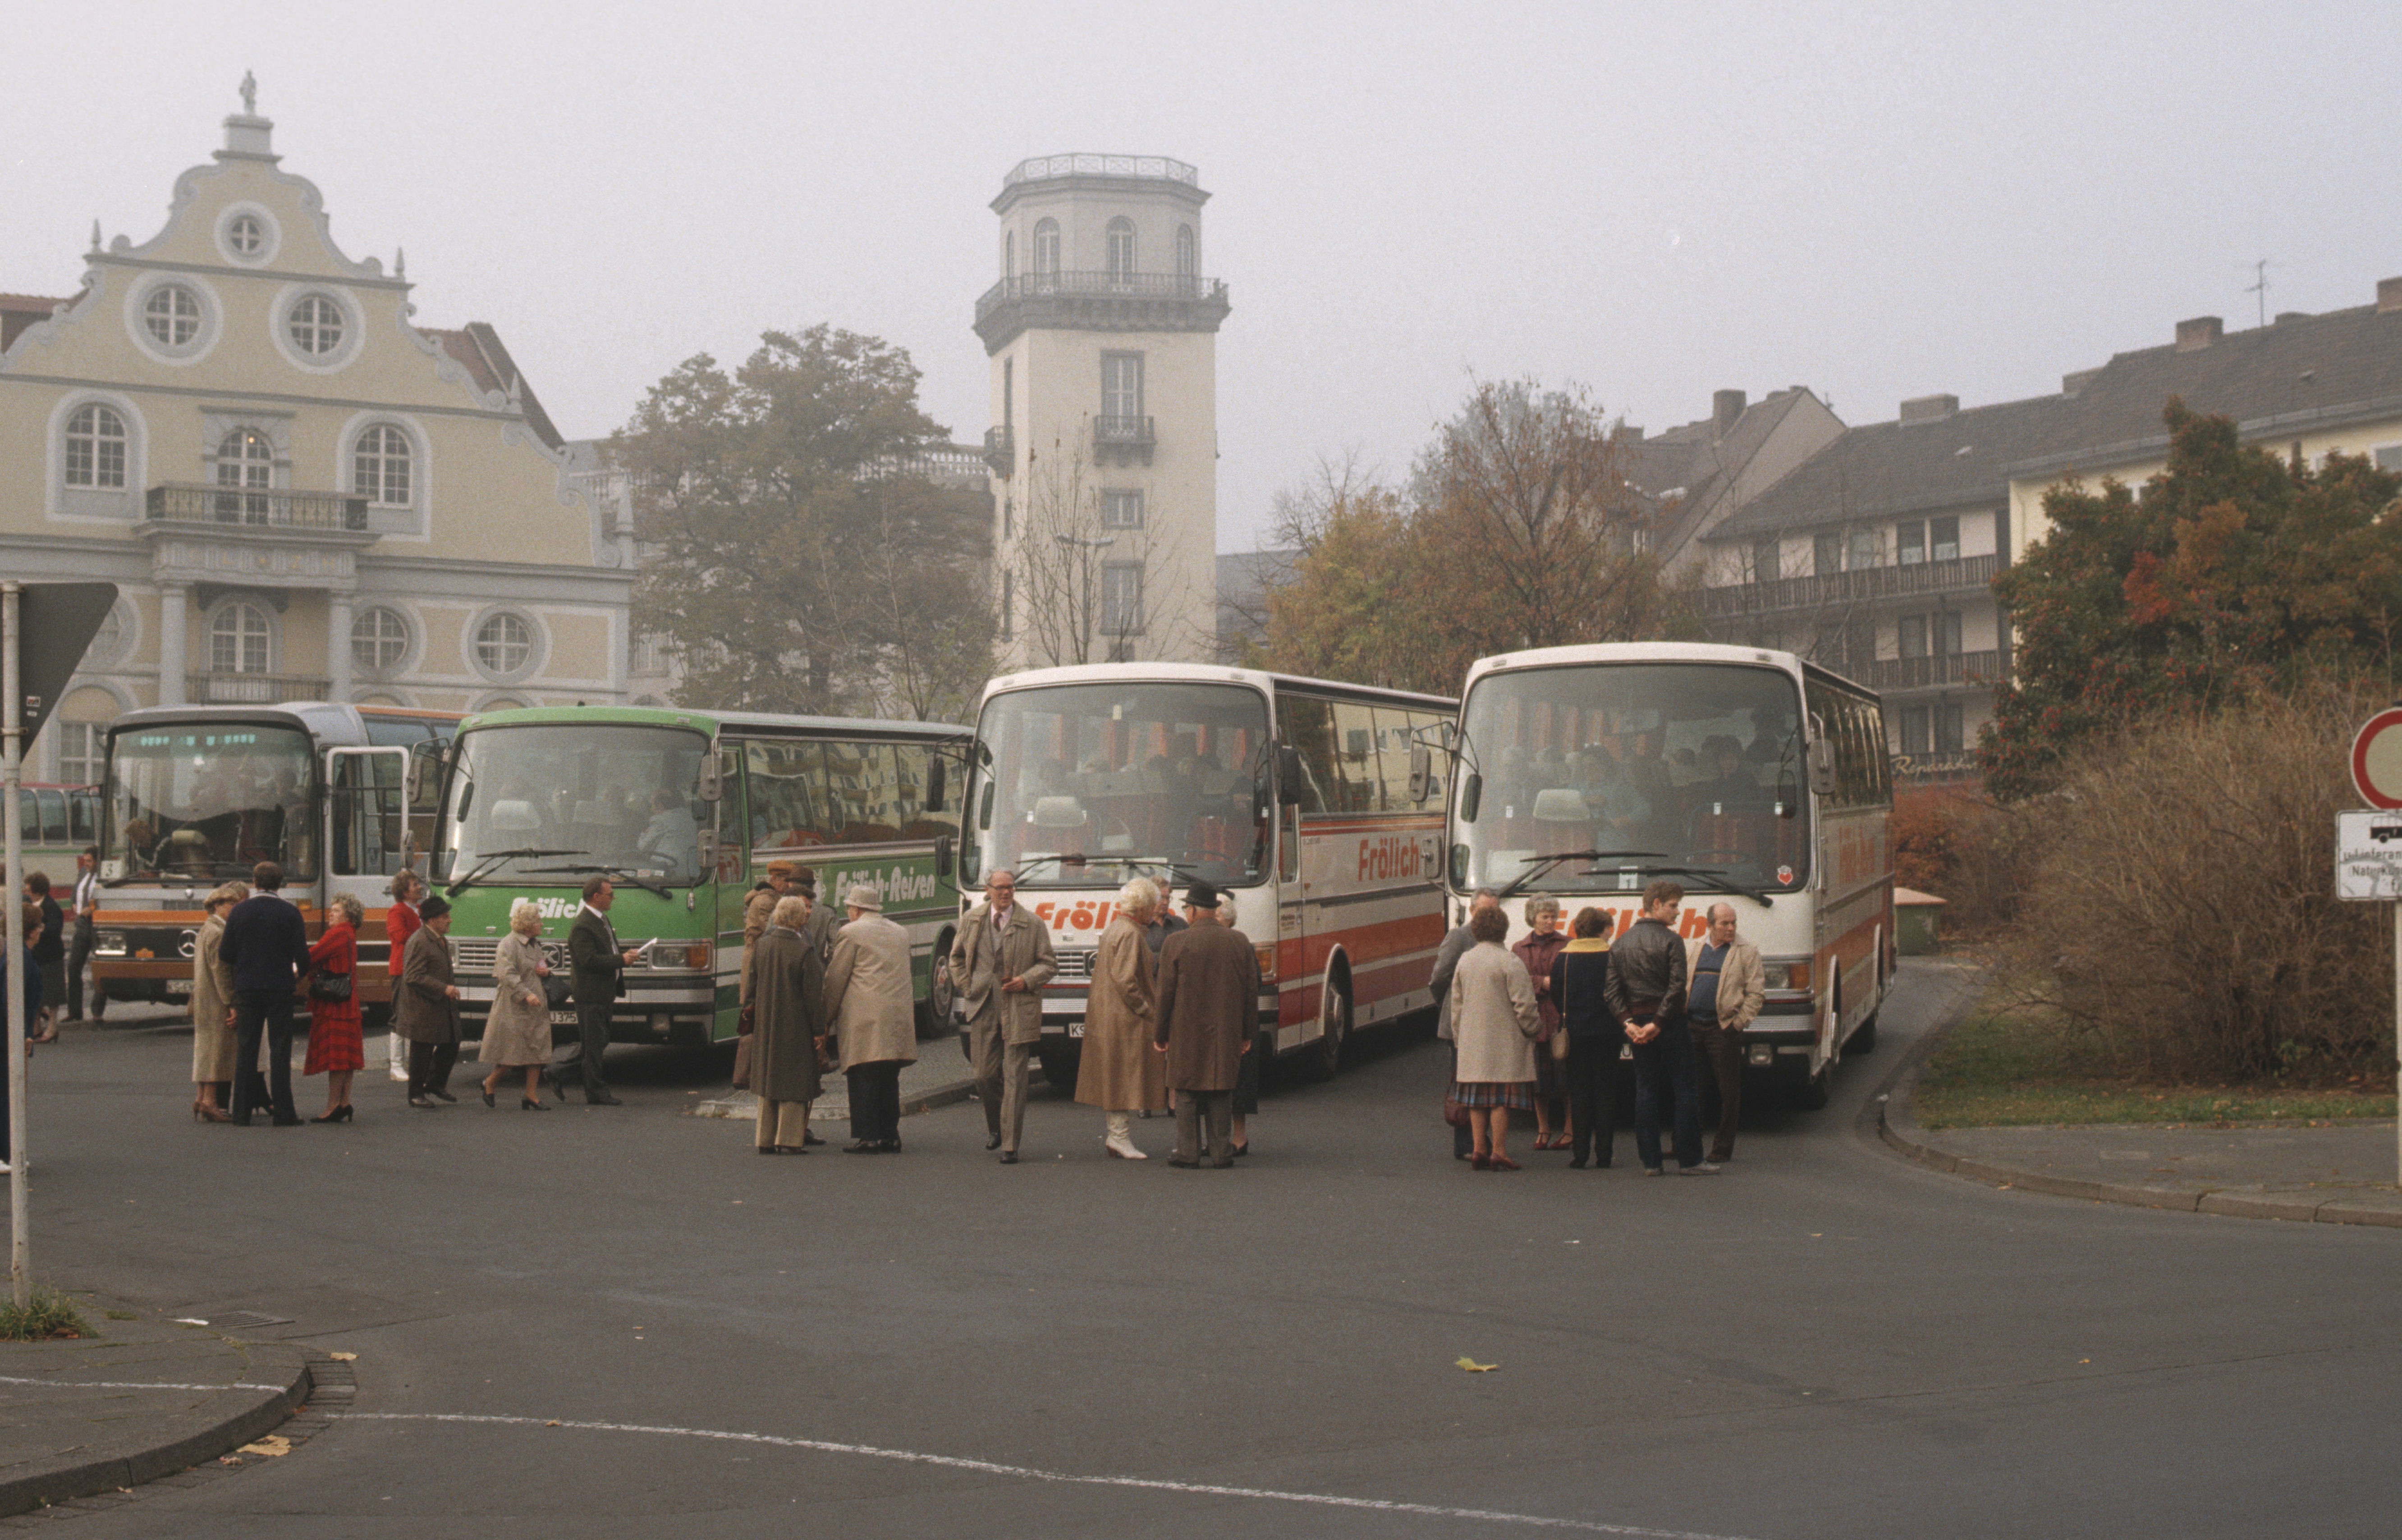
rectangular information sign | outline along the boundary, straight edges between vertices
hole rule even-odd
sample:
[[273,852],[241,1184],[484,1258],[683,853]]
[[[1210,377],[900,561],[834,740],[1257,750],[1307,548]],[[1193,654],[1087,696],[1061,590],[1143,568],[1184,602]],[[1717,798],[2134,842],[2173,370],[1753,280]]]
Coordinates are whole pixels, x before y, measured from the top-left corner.
[[2338,814],[2336,846],[2337,895],[2340,901],[2402,901],[2402,812],[2350,811]]

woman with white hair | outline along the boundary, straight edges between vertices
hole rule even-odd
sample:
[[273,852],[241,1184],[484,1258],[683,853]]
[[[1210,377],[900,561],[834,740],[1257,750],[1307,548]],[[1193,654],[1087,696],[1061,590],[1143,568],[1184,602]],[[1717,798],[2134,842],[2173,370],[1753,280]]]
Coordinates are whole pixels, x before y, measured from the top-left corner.
[[1156,1020],[1153,961],[1144,937],[1162,895],[1151,879],[1136,876],[1119,891],[1115,916],[1101,937],[1094,956],[1074,1101],[1106,1111],[1105,1150],[1112,1159],[1143,1160],[1148,1157],[1132,1143],[1131,1114],[1167,1108],[1164,1061],[1153,1046]]
[[316,1123],[349,1122],[352,1118],[351,1092],[353,1076],[365,1065],[361,1010],[356,989],[357,933],[364,921],[364,905],[351,893],[338,893],[329,900],[325,928],[308,954],[312,967],[306,992],[310,1021],[304,1075],[327,1075],[327,1101],[324,1112],[310,1121]]
[[493,1066],[480,1086],[486,1107],[496,1107],[497,1083],[505,1069],[520,1068],[525,1076],[520,1109],[547,1110],[538,1097],[540,1077],[550,1057],[552,1042],[545,981],[551,970],[538,940],[543,926],[539,907],[533,900],[519,898],[510,908],[510,934],[498,944],[494,963],[495,989],[476,1060]]
[[804,930],[812,904],[807,897],[788,893],[776,901],[757,945],[751,997],[753,1008],[748,1022],[752,1047],[749,1083],[760,1101],[754,1145],[761,1154],[805,1154],[810,1105],[822,1091],[821,1060],[830,1025],[824,1001],[824,968]]
[[1535,992],[1542,1025],[1536,1040],[1536,1074],[1533,1093],[1538,1127],[1533,1148],[1538,1150],[1570,1148],[1572,1132],[1566,1107],[1567,1088],[1564,1070],[1565,1044],[1553,1050],[1561,1021],[1558,1003],[1550,994],[1553,966],[1570,940],[1562,930],[1563,914],[1559,900],[1544,892],[1528,897],[1523,914],[1531,930],[1510,949],[1524,964]]

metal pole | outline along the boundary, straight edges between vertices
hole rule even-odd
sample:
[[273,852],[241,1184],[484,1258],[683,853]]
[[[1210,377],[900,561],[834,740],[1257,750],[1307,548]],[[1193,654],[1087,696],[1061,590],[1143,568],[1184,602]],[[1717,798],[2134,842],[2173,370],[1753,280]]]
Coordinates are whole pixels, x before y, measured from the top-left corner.
[[2397,1064],[2396,1070],[2397,1111],[2396,1127],[2397,1148],[2397,1187],[2402,1187],[2402,901],[2394,905],[2395,950]]
[[25,987],[28,963],[21,938],[22,875],[21,786],[23,697],[21,685],[21,584],[14,581],[0,582],[0,825],[5,825],[6,921],[0,928],[0,943],[7,959],[6,1042],[9,1125],[10,1268],[14,1302],[21,1311],[30,1304],[31,1281],[26,1183]]

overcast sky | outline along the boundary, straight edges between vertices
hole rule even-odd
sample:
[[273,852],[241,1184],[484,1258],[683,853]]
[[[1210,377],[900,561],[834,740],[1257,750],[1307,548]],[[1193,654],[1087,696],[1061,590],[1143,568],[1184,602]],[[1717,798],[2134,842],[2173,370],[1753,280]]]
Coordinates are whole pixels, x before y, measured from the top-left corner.
[[1810,385],[1854,424],[1890,419],[1902,397],[1951,391],[1967,406],[2057,391],[2061,374],[2168,340],[2179,317],[2255,324],[2254,262],[2268,259],[2268,311],[2355,307],[2402,268],[2402,136],[2395,132],[2402,7],[2389,4],[1933,5],[1083,4],[782,6],[554,4],[226,4],[27,7],[9,21],[0,291],[71,293],[91,223],[145,241],[159,228],[177,172],[206,160],[248,68],[287,170],[315,181],[349,254],[407,255],[421,323],[494,323],[564,433],[598,436],[622,424],[649,385],[696,351],[739,361],[764,329],[829,322],[905,345],[922,371],[926,406],[964,441],[987,427],[986,360],[969,321],[997,266],[991,198],[1019,158],[1070,150],[1167,155],[1197,164],[1206,190],[1205,268],[1230,282],[1233,311],[1219,338],[1220,548],[1250,548],[1277,493],[1344,453],[1396,475],[1477,374],[1585,383],[1612,413],[1653,431],[1706,415],[1711,391]]

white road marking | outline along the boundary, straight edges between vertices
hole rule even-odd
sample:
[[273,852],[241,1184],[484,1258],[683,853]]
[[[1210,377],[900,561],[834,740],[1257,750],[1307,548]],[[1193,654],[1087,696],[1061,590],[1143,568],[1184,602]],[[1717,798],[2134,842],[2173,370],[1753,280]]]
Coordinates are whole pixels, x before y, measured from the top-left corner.
[[291,1388],[287,1386],[239,1382],[224,1383],[176,1383],[136,1382],[65,1382],[38,1377],[0,1376],[0,1384],[15,1384],[45,1386],[49,1388],[201,1391],[245,1390],[280,1392]]
[[1533,1515],[1359,1497],[1105,1475],[1081,1475],[968,1458],[862,1445],[734,1431],[498,1415],[348,1411],[344,1421],[367,1420],[446,1423],[656,1435],[736,1442],[820,1452],[860,1456],[1047,1482],[1153,1491],[1204,1496],[1242,1498],[1332,1507],[1434,1517],[1654,1540],[1739,1540],[1730,1536]]

